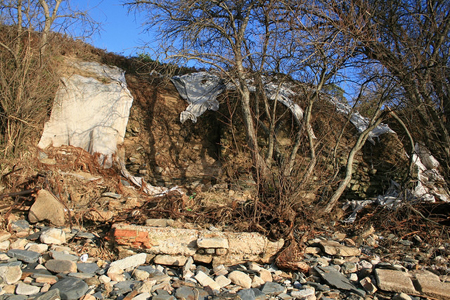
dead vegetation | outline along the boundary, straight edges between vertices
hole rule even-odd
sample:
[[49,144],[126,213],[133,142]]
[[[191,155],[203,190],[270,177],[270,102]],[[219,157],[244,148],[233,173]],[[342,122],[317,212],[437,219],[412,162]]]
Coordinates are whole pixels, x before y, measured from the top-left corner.
[[[182,185],[184,194],[172,192],[160,197],[150,197],[137,188],[128,186],[117,169],[102,169],[95,158],[82,149],[71,147],[51,148],[41,152],[34,149],[43,127],[43,120],[48,117],[49,101],[55,89],[54,76],[39,85],[46,85],[50,92],[44,94],[46,108],[41,111],[45,114],[28,115],[27,123],[17,120],[23,126],[22,140],[15,140],[15,156],[6,155],[8,143],[1,144],[5,152],[2,162],[1,228],[6,228],[13,214],[25,219],[27,210],[34,201],[33,193],[39,189],[49,189],[66,207],[68,224],[89,229],[105,236],[110,225],[116,222],[143,224],[150,218],[171,218],[180,226],[220,227],[224,230],[241,231],[257,231],[273,239],[286,238],[291,240],[287,256],[297,256],[305,231],[312,235],[333,223],[333,230],[347,231],[355,235],[364,228],[371,226],[384,235],[391,233],[407,239],[417,235],[425,242],[437,244],[443,239],[448,240],[449,208],[447,204],[439,203],[433,204],[413,203],[391,210],[381,207],[368,207],[360,213],[355,225],[345,225],[338,222],[347,214],[337,209],[333,215],[323,215],[318,212],[340,182],[347,155],[353,145],[357,131],[342,115],[336,114],[334,107],[323,99],[313,109],[311,122],[316,138],[317,165],[311,177],[303,178],[311,161],[306,136],[302,136],[294,171],[290,176],[283,176],[282,165],[293,146],[292,142],[300,129],[284,105],[277,106],[280,122],[273,176],[274,185],[259,181],[242,130],[243,121],[237,106],[237,97],[231,93],[222,95],[221,108],[216,114],[209,112],[200,118],[197,124],[180,124],[177,117],[186,105],[166,77],[149,75],[150,71],[171,72],[175,69],[144,58],[126,58],[102,51],[81,42],[54,35],[54,44],[50,49],[55,68],[60,65],[66,56],[116,65],[127,70],[127,81],[135,100],[131,113],[124,146],[127,167],[136,175],[142,176],[149,183],[168,186]],[[375,196],[389,187],[389,179],[404,179],[408,160],[403,146],[405,138],[401,135],[385,135],[373,145],[368,143],[357,157],[357,171],[352,184],[344,196],[349,199],[358,199]],[[119,199],[104,196],[107,192],[120,195]],[[269,145],[262,140],[259,145],[265,152]],[[189,70],[181,69],[175,72],[182,73]],[[302,99],[297,99],[298,103],[304,106]],[[262,125],[267,120],[261,118]],[[362,188],[361,183],[368,184]]]

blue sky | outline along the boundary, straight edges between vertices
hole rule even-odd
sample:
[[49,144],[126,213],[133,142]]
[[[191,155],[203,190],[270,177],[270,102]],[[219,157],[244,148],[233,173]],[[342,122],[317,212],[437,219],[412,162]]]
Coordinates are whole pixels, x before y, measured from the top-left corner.
[[95,35],[91,40],[87,40],[87,42],[94,45],[95,47],[126,56],[141,52],[143,52],[135,48],[141,46],[146,42],[150,41],[154,38],[150,34],[141,32],[143,31],[141,26],[143,19],[140,15],[128,14],[127,8],[122,5],[120,0],[77,0],[72,2],[72,7],[78,10],[87,10],[92,18],[96,21],[101,23],[103,29],[100,34]]

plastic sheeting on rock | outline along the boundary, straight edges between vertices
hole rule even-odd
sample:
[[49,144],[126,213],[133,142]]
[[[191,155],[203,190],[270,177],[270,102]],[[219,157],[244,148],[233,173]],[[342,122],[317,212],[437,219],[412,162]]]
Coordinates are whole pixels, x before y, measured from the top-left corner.
[[303,109],[300,108],[300,106],[293,102],[291,99],[293,97],[297,94],[289,88],[287,84],[281,84],[280,86],[274,83],[269,82],[264,85],[264,87],[268,98],[273,101],[277,100],[278,101],[290,109],[296,119],[296,121],[300,123],[303,118]]
[[[224,81],[218,76],[205,72],[198,72],[185,75],[172,77],[171,80],[177,89],[181,97],[187,101],[190,105],[180,115],[181,124],[190,119],[193,123],[197,122],[197,118],[203,114],[207,109],[217,111],[219,108],[219,103],[217,100],[217,96],[226,89],[234,90],[235,86],[232,84],[224,85]],[[276,100],[290,109],[298,122],[303,118],[303,111],[300,106],[294,103],[290,98],[296,95],[286,84],[278,85],[269,81],[264,87],[268,98],[273,101]],[[256,87],[250,87],[250,91],[254,91]]]
[[[230,83],[226,86],[220,77],[206,72],[198,72],[180,76],[176,76],[171,79],[180,95],[184,99],[190,104],[180,115],[180,120],[182,124],[187,120],[191,120],[195,123],[198,117],[202,115],[207,109],[215,111],[219,109],[219,103],[216,98],[224,89],[234,90],[235,86]],[[289,108],[298,122],[303,118],[303,111],[299,105],[293,102],[292,98],[298,94],[290,88],[289,83],[283,83],[279,84],[269,81],[263,77],[265,91],[268,98],[273,101],[277,100],[284,105]],[[335,98],[330,96],[329,101],[334,104],[339,112],[347,115],[351,113],[350,120],[359,132],[363,132],[368,127],[370,120],[362,116],[357,112],[353,112],[349,105],[340,102]],[[373,143],[375,138],[385,133],[396,133],[385,124],[381,124],[369,133],[368,140]],[[256,89],[250,81],[250,90],[255,91]]]
[[172,77],[171,80],[175,86],[181,97],[189,103],[189,106],[181,113],[180,118],[181,124],[190,119],[193,123],[197,123],[197,118],[207,110],[217,111],[219,108],[219,103],[216,98],[225,88],[225,86],[222,79],[217,76],[204,72],[200,72],[198,73],[194,73]]
[[[61,78],[61,83],[55,97],[50,119],[45,125],[38,147],[42,149],[51,146],[58,147],[62,145],[69,145],[82,148],[92,154],[97,153],[101,154],[101,161],[106,168],[112,166],[112,156],[117,150],[117,145],[123,143],[124,136],[133,99],[126,85],[124,71],[116,67],[112,67],[93,62],[82,62],[70,61],[70,67],[75,70],[73,75]],[[78,74],[87,74],[90,76],[83,76]]]
[[[123,143],[130,110],[133,100],[125,82],[125,72],[117,67],[112,67],[93,62],[86,62],[68,61],[68,68],[74,74],[61,78],[62,82],[55,97],[50,119],[44,126],[44,131],[38,146],[41,150],[51,145],[57,147],[64,145],[68,145],[82,148],[92,154],[100,154],[99,162],[106,168],[111,167],[113,163],[112,157],[117,151],[117,146]],[[153,196],[160,195],[170,191],[164,187],[155,187],[144,182],[143,178],[133,176],[127,171],[121,158],[117,157],[121,169],[122,175],[141,188],[146,193]]]
[[343,221],[345,223],[353,223],[356,219],[357,213],[367,205],[375,203],[390,208],[394,208],[404,203],[404,201],[419,201],[434,202],[438,199],[446,202],[450,202],[450,196],[448,192],[448,188],[444,178],[438,172],[439,162],[432,156],[430,151],[424,146],[416,143],[413,155],[413,162],[418,172],[417,176],[418,180],[416,187],[412,190],[407,190],[406,193],[401,191],[400,185],[394,181],[391,181],[391,185],[384,195],[379,195],[376,199],[346,201],[343,207],[344,211],[350,207],[353,209],[352,214]]
[[[359,132],[362,132],[368,128],[370,121],[367,117],[364,117],[357,112],[352,112],[352,108],[347,104],[342,103],[335,98],[331,96],[330,100],[335,106],[338,112],[348,115],[351,114],[350,118],[350,122],[356,127]],[[370,132],[368,139],[371,143],[375,144],[374,138],[376,138],[383,134],[388,133],[396,133],[391,129],[390,129],[388,125],[382,123]]]

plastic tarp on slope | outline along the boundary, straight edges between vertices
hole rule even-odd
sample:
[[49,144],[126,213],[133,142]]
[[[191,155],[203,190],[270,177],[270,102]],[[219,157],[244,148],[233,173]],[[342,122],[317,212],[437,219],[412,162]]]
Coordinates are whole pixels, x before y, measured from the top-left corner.
[[[202,115],[207,109],[215,111],[219,110],[219,103],[217,100],[217,96],[226,89],[234,90],[235,86],[231,84],[225,85],[223,80],[218,76],[205,72],[200,72],[171,77],[171,80],[182,98],[188,102],[189,106],[180,115],[180,120],[182,124],[187,120],[191,120],[196,123],[198,117]],[[296,94],[288,87],[284,84],[280,87],[277,85],[269,82],[264,85],[267,96],[270,100],[276,100],[283,104],[291,110],[297,120],[300,121],[303,117],[303,110],[290,99]],[[254,92],[254,86],[249,89]]]
[[190,119],[193,123],[197,123],[197,118],[207,110],[217,111],[219,108],[219,103],[216,98],[225,88],[225,86],[220,78],[206,72],[200,72],[198,73],[194,73],[181,76],[175,76],[171,78],[171,80],[175,86],[181,97],[189,103],[189,106],[180,115],[180,122],[183,123]]
[[[38,145],[41,149],[51,146],[58,147],[64,145],[68,145],[82,148],[92,154],[100,154],[99,162],[106,168],[111,167],[113,163],[113,156],[117,151],[117,146],[123,143],[133,98],[127,87],[125,79],[125,72],[119,68],[104,65],[94,62],[83,62],[68,60],[67,65],[72,74],[61,79],[61,83],[55,97],[50,119],[44,126],[44,131]],[[151,195],[164,194],[169,189],[162,187],[155,187],[144,182],[142,178],[133,176],[127,171],[121,158],[117,156],[122,175]]]
[[[191,120],[195,123],[198,117],[204,113],[207,109],[217,111],[219,107],[219,103],[216,98],[224,89],[234,90],[235,86],[231,83],[225,86],[222,79],[218,76],[205,72],[198,72],[180,76],[176,76],[171,79],[180,95],[185,100],[190,104],[180,115],[180,120],[182,124],[187,120]],[[265,91],[268,98],[273,101],[277,100],[290,109],[294,116],[299,123],[303,117],[303,109],[291,99],[297,95],[287,83],[278,84],[263,78]],[[350,122],[356,127],[359,132],[363,132],[368,127],[370,120],[362,116],[357,112],[353,112],[349,105],[340,102],[336,99],[330,96],[329,101],[334,104],[338,112],[348,115],[350,114]],[[369,133],[368,140],[374,143],[374,138],[386,133],[396,133],[385,124],[381,124]],[[256,88],[250,84],[250,90],[254,92]]]
[[61,83],[55,97],[50,119],[45,125],[43,134],[38,145],[39,149],[51,146],[58,147],[62,145],[69,145],[82,148],[92,154],[97,153],[101,154],[105,162],[105,167],[110,167],[112,163],[112,154],[116,153],[118,144],[123,143],[128,118],[133,99],[126,85],[124,72],[116,67],[111,67],[92,62],[79,62],[69,61],[70,67],[76,70],[81,74],[87,74],[91,76],[82,76],[76,73],[66,77],[61,78]]
[[[335,98],[331,96],[330,100],[335,106],[338,112],[347,115],[351,114],[350,117],[350,121],[356,128],[360,132],[366,130],[369,125],[370,121],[368,118],[364,117],[358,112],[352,112],[352,108],[347,104],[341,103]],[[382,123],[372,130],[369,134],[368,140],[372,143],[374,143],[374,138],[378,137],[383,134],[388,133],[396,133],[391,129],[390,129],[388,125]]]

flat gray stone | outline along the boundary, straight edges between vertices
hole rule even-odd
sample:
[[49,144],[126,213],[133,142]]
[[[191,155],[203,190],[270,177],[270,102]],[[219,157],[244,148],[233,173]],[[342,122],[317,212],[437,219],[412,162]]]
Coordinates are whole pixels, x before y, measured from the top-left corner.
[[29,229],[30,225],[26,220],[18,220],[11,223],[11,230],[13,230],[15,232],[27,231]]
[[395,270],[387,269],[381,269],[377,268],[375,271],[375,276],[377,281],[377,285],[379,289],[386,291],[401,293],[401,292],[409,294],[416,294],[417,292],[415,289],[411,279],[405,272]]
[[119,282],[114,285],[114,293],[117,293],[117,295],[122,295],[130,292],[136,287],[139,282],[137,281],[131,280],[127,280],[125,281]]
[[12,249],[7,252],[7,255],[10,257],[15,258],[26,263],[32,263],[37,262],[37,261],[40,256],[41,255],[37,252],[25,250],[16,249]]
[[153,300],[175,300],[177,299],[173,296],[169,294],[165,295],[165,294],[163,295],[157,295],[150,298]]
[[262,292],[267,295],[277,295],[283,293],[285,289],[282,285],[275,282],[266,282],[261,289]]
[[238,294],[241,300],[255,300],[255,294],[253,289],[244,289],[240,291],[239,290]]
[[194,288],[186,286],[182,286],[176,290],[175,293],[175,297],[178,299],[197,299],[196,297],[201,300],[205,299],[206,300],[208,298],[208,294],[205,290],[197,288],[196,287],[194,292]]
[[0,296],[0,298],[2,300],[6,299],[7,300],[27,300],[28,298],[27,296],[23,295],[14,295],[6,296],[5,298],[1,298],[4,295]]
[[252,288],[254,292],[255,296],[255,299],[258,300],[264,300],[266,299],[266,295],[260,290],[256,288]]
[[334,268],[330,266],[324,267],[317,266],[313,268],[322,278],[328,284],[338,289],[346,290],[351,291],[365,298],[366,293],[362,290],[357,288],[352,284],[348,278],[343,275]]
[[98,265],[95,263],[77,263],[77,268],[79,272],[86,273],[96,273],[99,269]]
[[78,299],[85,295],[88,289],[88,285],[81,279],[70,277],[61,280],[54,284],[50,289],[51,290],[58,289],[62,300],[73,300]]
[[77,272],[77,266],[75,262],[67,260],[59,260],[54,259],[50,260],[45,263],[45,267],[50,271],[56,273],[73,273]]
[[82,279],[86,279],[91,278],[95,276],[95,274],[91,273],[68,273],[67,275],[71,277],[79,278]]
[[60,260],[64,260],[75,261],[75,262],[79,260],[79,257],[75,255],[71,254],[67,254],[63,252],[59,251],[52,250],[51,249],[50,254],[53,259]]

